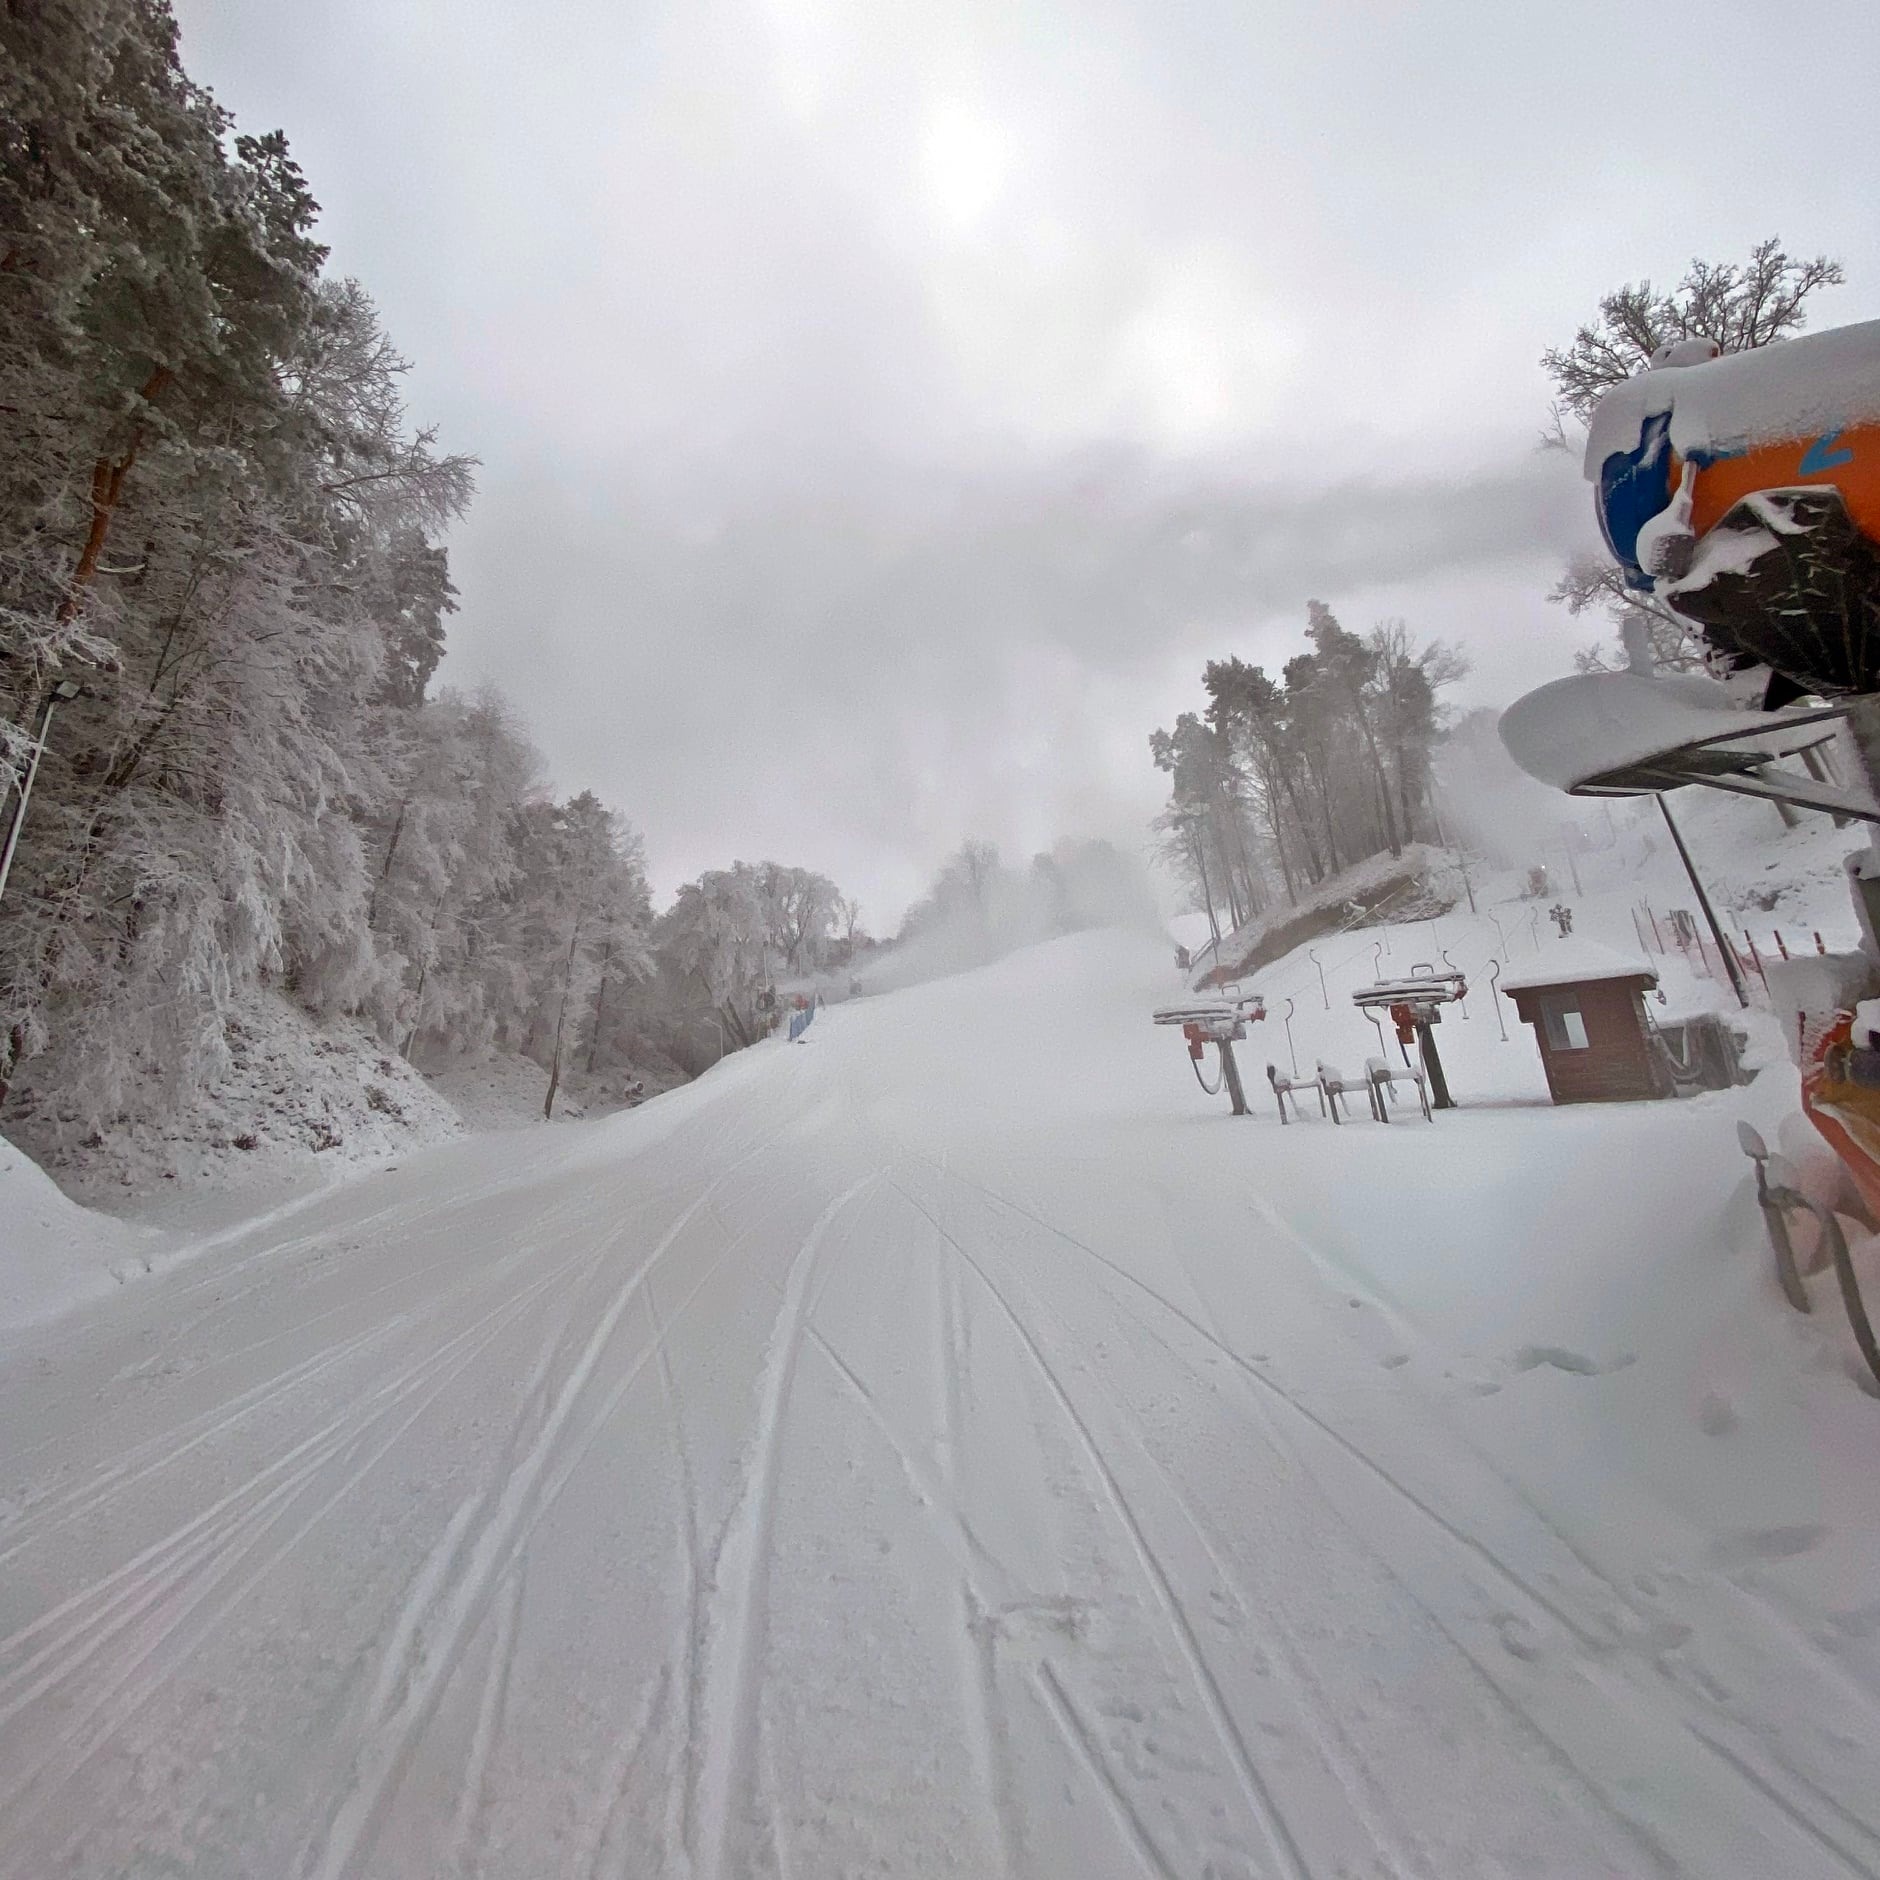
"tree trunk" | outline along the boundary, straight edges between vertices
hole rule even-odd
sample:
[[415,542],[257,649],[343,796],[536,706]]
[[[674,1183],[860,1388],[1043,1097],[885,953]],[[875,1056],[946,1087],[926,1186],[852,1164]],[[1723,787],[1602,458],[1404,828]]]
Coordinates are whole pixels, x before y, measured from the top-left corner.
[[1281,775],[1286,799],[1291,808],[1298,836],[1305,849],[1307,871],[1313,883],[1323,879],[1326,871],[1312,830],[1309,814],[1289,771],[1282,768]]
[[1232,863],[1232,854],[1221,826],[1221,808],[1217,801],[1212,813],[1215,847],[1222,866],[1224,879],[1223,886],[1233,930],[1238,930],[1245,922],[1235,874]]
[[613,945],[610,940],[603,957],[602,970],[596,996],[593,1026],[587,1058],[587,1073],[591,1076],[595,1073],[610,975]]
[[576,953],[583,914],[577,909],[564,962],[564,977],[551,1057],[550,1080],[544,1106],[544,1120],[552,1120],[552,1111],[559,1084],[565,1022],[571,987],[573,961]]
[[1406,842],[1415,841],[1415,803],[1420,791],[1413,792],[1411,785],[1411,772],[1408,751],[1400,744],[1395,752],[1399,800],[1401,809],[1403,835]]
[[1298,899],[1297,885],[1286,849],[1280,805],[1269,782],[1266,792],[1268,820],[1281,870],[1288,903],[1296,904]]
[[[69,625],[76,617],[95,578],[126,481],[135,463],[143,436],[142,424],[134,425],[122,457],[101,457],[94,463],[91,486],[92,518],[81,553],[55,617],[60,625]],[[147,404],[153,403],[174,377],[169,368],[158,366],[140,389],[139,396]]]
[[1336,874],[1342,865],[1338,846],[1335,820],[1328,777],[1321,766],[1309,763],[1309,768],[1318,793],[1326,838],[1328,872]]
[[447,887],[438,895],[426,934],[425,951],[420,963],[420,972],[415,993],[413,1018],[400,1054],[409,1062],[422,1021],[423,999],[430,964],[434,955],[435,935],[449,891]]
[[1354,702],[1354,710],[1370,756],[1376,781],[1384,839],[1393,856],[1402,853],[1390,797],[1389,781],[1377,740],[1362,706]]
[[1222,936],[1215,910],[1212,889],[1205,861],[1205,845],[1197,832],[1195,847],[1195,858],[1214,945],[1218,948]]
[[1246,838],[1246,820],[1237,801],[1230,801],[1230,810],[1245,883],[1249,919],[1260,911],[1261,898],[1255,869]]
[[721,1018],[741,1048],[747,1047],[754,1042],[749,1028],[733,1002],[727,999],[719,1002],[717,1008]]
[[381,893],[390,874],[409,804],[409,797],[401,799],[388,840],[387,850],[368,902],[367,925],[369,930],[376,931],[378,907]]

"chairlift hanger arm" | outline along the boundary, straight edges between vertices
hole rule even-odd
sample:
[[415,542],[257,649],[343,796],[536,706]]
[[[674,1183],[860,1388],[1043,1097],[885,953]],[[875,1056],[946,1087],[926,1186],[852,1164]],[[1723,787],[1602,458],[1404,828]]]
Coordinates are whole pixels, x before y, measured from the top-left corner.
[[1354,990],[1351,995],[1354,1005],[1361,1009],[1387,1007],[1394,1004],[1431,1005],[1459,1002],[1466,994],[1466,981],[1462,973],[1452,972],[1426,978],[1385,981],[1371,987]]
[[1574,792],[1585,795],[1616,796],[1646,794],[1693,785],[1880,824],[1880,806],[1863,796],[1785,772],[1772,776],[1748,771],[1694,775],[1679,770],[1642,767],[1608,781],[1606,787]]

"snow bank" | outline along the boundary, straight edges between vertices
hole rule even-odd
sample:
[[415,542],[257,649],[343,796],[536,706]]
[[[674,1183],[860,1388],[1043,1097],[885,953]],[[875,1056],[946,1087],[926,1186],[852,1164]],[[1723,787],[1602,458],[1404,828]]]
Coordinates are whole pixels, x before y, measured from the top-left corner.
[[142,1219],[199,1221],[204,1196],[276,1199],[462,1133],[458,1112],[421,1075],[362,1026],[344,1019],[321,1025],[286,1000],[263,992],[241,1002],[227,1029],[232,1069],[216,1087],[178,1104],[155,1073],[147,1073],[109,1129],[90,1135],[54,1093],[25,1088],[9,1132],[70,1194],[88,1205],[135,1213]]
[[1403,920],[1429,917],[1451,907],[1463,891],[1452,855],[1429,844],[1409,844],[1397,855],[1379,852],[1315,885],[1296,902],[1272,907],[1223,937],[1218,950],[1196,951],[1193,979],[1198,990],[1203,979],[1220,972],[1245,975],[1262,969],[1269,961],[1306,940],[1326,934],[1353,930],[1376,919]]
[[0,1329],[9,1329],[49,1318],[83,1300],[110,1291],[119,1281],[113,1269],[153,1241],[155,1236],[78,1205],[62,1193],[49,1176],[16,1147],[0,1137]]

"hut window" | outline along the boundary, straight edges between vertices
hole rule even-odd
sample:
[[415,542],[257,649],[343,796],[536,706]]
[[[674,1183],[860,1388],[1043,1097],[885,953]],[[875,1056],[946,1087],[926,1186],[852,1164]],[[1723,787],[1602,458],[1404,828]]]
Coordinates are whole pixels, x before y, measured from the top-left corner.
[[1563,998],[1548,998],[1541,1002],[1547,1042],[1554,1050],[1584,1050],[1589,1048],[1589,1041],[1582,1013],[1576,1002]]

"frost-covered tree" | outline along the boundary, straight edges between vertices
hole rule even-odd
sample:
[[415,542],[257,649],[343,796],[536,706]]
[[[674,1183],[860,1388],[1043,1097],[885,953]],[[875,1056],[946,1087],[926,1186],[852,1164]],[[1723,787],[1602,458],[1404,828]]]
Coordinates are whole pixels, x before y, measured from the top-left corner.
[[[470,498],[472,466],[406,413],[403,360],[360,283],[325,276],[312,196],[281,135],[245,136],[182,68],[167,0],[63,0],[0,10],[0,816],[49,685],[78,675],[86,692],[58,715],[0,918],[0,1120],[42,1139],[113,1127],[131,1108],[182,1105],[221,1076],[242,1000],[286,997],[314,1016],[351,1015],[421,1062],[496,1048],[529,1053],[548,1072],[550,1110],[570,1076],[629,1084],[678,971],[650,954],[651,908],[639,838],[590,792],[552,801],[533,750],[499,697],[431,693],[455,599],[441,533]],[[743,1039],[759,1035],[754,993],[777,969],[815,970],[832,954],[839,896],[822,875],[769,865],[705,879],[669,920],[669,935]]]
[[1753,350],[1787,337],[1805,326],[1807,301],[1822,288],[1845,282],[1842,264],[1826,256],[1796,260],[1774,235],[1755,245],[1745,263],[1694,260],[1674,289],[1661,291],[1648,279],[1624,285],[1602,296],[1596,318],[1580,327],[1567,347],[1547,349],[1540,362],[1555,386],[1554,438],[1564,438],[1568,424],[1584,425],[1604,393],[1646,367],[1657,348],[1681,338],[1708,338],[1726,353]]
[[0,15],[0,424],[0,717],[17,737],[55,677],[83,676],[87,695],[60,715],[0,917],[0,1096],[30,1063],[48,1103],[81,1128],[107,1118],[149,1080],[176,1098],[220,1073],[227,1015],[245,992],[271,984],[316,1010],[382,1015],[407,963],[374,932],[368,849],[398,744],[386,711],[414,707],[436,659],[450,583],[434,533],[467,499],[470,467],[404,423],[397,359],[355,284],[322,282],[312,200],[281,136],[243,137],[177,63],[174,22],[157,0],[73,0]]
[[512,893],[511,954],[515,970],[511,1039],[550,1073],[543,1115],[551,1116],[568,1057],[604,1015],[596,1010],[605,983],[639,975],[646,967],[650,906],[639,842],[590,791],[561,804],[533,803],[519,810],[515,830],[520,864]]
[[762,1033],[757,998],[769,981],[767,926],[755,868],[738,862],[729,870],[709,871],[678,889],[673,906],[660,917],[653,934],[657,951],[670,970],[680,1001],[715,1013],[737,1044],[749,1044]]
[[415,711],[380,709],[383,787],[367,818],[368,922],[388,971],[378,1011],[409,1056],[419,1049],[432,1056],[480,1052],[492,1042],[513,995],[500,939],[520,863],[515,834],[525,806],[542,796],[539,759],[499,696],[487,690],[469,700],[447,690]]
[[753,886],[771,959],[781,976],[793,977],[813,973],[827,963],[842,895],[833,881],[811,870],[767,862],[756,867]]
[[1442,640],[1419,644],[1403,621],[1383,622],[1363,637],[1346,630],[1327,606],[1315,600],[1308,611],[1309,649],[1286,661],[1279,680],[1237,658],[1210,662],[1203,673],[1208,710],[1179,715],[1173,730],[1151,734],[1151,757],[1171,779],[1170,804],[1156,822],[1164,857],[1217,926],[1237,927],[1282,892],[1289,901],[1329,874],[1368,855],[1432,836],[1431,755],[1443,728],[1439,693],[1466,673],[1467,662]]

